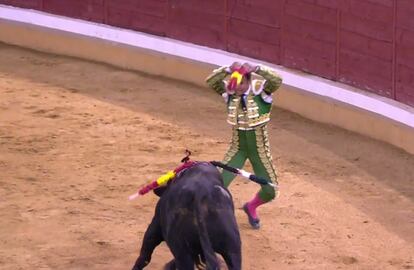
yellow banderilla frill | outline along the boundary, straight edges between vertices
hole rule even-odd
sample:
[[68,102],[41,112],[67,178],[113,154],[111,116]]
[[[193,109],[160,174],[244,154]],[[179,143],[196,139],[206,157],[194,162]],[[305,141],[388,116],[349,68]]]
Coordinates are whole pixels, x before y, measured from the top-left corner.
[[174,178],[176,174],[175,173],[174,171],[168,171],[168,172],[158,178],[156,181],[158,185],[158,186],[162,186],[167,184],[168,182],[169,181]]
[[231,75],[231,79],[236,78],[237,84],[238,85],[240,85],[241,81],[242,81],[243,75],[238,72],[239,71],[234,71]]

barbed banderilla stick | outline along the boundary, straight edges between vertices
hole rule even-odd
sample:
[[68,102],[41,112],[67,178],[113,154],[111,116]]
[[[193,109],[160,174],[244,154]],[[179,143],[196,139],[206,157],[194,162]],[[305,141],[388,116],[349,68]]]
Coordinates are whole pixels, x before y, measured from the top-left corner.
[[269,180],[265,178],[261,177],[259,177],[244,170],[232,167],[217,161],[210,161],[211,164],[217,167],[219,167],[230,172],[234,173],[234,174],[242,176],[252,181],[261,185],[268,185],[274,187],[276,187],[276,185]]
[[[186,163],[173,171],[170,171],[149,184],[148,184],[135,193],[129,196],[129,200],[133,200],[140,196],[145,194],[152,190],[165,185],[169,181],[175,177],[176,173],[175,171],[180,171],[188,167],[191,167],[194,163],[189,161],[188,156],[182,161]],[[276,188],[276,185],[269,180],[265,178],[259,177],[244,170],[232,167],[217,161],[210,161],[209,163],[215,166],[231,172],[237,175],[239,175],[261,185],[268,185]],[[189,164],[188,166],[185,164]]]

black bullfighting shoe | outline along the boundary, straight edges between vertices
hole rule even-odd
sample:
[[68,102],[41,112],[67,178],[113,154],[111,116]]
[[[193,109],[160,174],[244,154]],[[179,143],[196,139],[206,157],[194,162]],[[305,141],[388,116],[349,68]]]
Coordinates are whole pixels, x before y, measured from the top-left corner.
[[260,219],[252,217],[247,206],[247,203],[245,203],[243,207],[244,212],[247,214],[248,218],[248,220],[253,229],[259,229],[260,227]]

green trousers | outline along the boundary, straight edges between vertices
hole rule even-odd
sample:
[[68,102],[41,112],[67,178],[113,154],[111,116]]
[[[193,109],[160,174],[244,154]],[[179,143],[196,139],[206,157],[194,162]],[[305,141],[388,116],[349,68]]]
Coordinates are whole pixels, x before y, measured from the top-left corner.
[[[253,130],[239,130],[233,127],[233,133],[230,146],[224,158],[223,163],[233,167],[239,168],[243,167],[248,158],[254,170],[255,175],[268,179],[272,182],[277,184],[277,176],[272,161],[268,139],[267,126],[263,126],[257,127]],[[273,200],[277,194],[277,190],[269,185],[262,185],[258,194],[260,198],[265,202]],[[235,177],[233,173],[223,170],[222,175],[225,187],[229,186],[232,181]]]

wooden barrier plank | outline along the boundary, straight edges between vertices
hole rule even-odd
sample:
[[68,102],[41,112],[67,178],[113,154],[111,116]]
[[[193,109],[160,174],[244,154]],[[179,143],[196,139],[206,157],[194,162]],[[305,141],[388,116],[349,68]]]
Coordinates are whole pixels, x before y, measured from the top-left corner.
[[100,22],[100,23],[104,22],[104,11],[103,0],[74,0],[70,1],[50,0],[43,0],[43,10],[50,13],[71,17],[82,19],[90,21]]
[[283,30],[283,65],[294,68],[326,78],[331,79],[335,79],[336,47],[337,42],[336,25],[337,21],[336,16],[337,13],[335,9],[320,6],[304,1],[286,1],[286,10],[284,15]]
[[[339,8],[342,1],[334,0],[302,0],[302,2],[306,2],[312,4],[316,4],[314,5],[330,8],[335,9]],[[288,0],[291,1],[293,1],[292,0]],[[293,0],[294,1],[296,0]]]
[[396,27],[397,25],[396,38],[396,62],[397,66],[396,71],[396,99],[399,101],[409,105],[414,106],[414,14],[414,7],[412,1],[400,0],[397,3]]
[[230,19],[228,26],[228,33],[247,39],[257,41],[274,45],[280,44],[280,37],[281,39],[280,29],[249,22],[236,19]]
[[304,48],[302,50],[303,55],[299,57],[308,58],[310,54],[330,61],[335,62],[336,50],[335,43],[330,43],[323,41],[311,38],[303,39],[303,37],[296,35],[292,33],[286,33],[284,43],[285,41],[286,48],[284,49],[289,50],[290,47]]
[[283,31],[286,33],[291,33],[299,36],[303,38],[312,38],[312,39],[324,41],[328,43],[336,43],[337,36],[336,31],[336,26],[332,25],[327,25],[298,18],[291,16],[285,16],[283,27]]
[[[380,5],[388,7],[393,7],[395,0],[369,0],[369,2],[376,5]],[[399,1],[401,0],[397,0]],[[412,0],[408,0],[410,1]]]
[[350,14],[359,18],[374,22],[383,22],[390,23],[393,19],[393,5],[380,5],[377,3],[370,1],[352,0],[348,0],[343,3],[341,11],[345,14]]
[[224,32],[225,28],[225,18],[223,13],[223,15],[207,13],[194,9],[190,7],[182,8],[175,7],[170,9],[169,15],[169,19],[171,24],[176,23],[180,25],[185,25],[190,26],[197,27],[201,29],[207,29],[219,32]]
[[393,36],[393,27],[392,23],[388,22],[375,22],[349,13],[347,14],[341,14],[341,30],[345,30],[356,33],[378,40],[392,42]]
[[341,49],[351,50],[382,59],[388,61],[392,61],[393,55],[393,47],[392,42],[378,40],[374,39],[358,34],[346,31],[342,31],[340,38]]
[[39,9],[39,11],[42,7],[42,0],[0,0],[0,4],[2,4],[14,6],[24,8],[35,9]]
[[291,16],[303,19],[307,21],[317,22],[325,25],[329,25],[336,26],[337,21],[336,20],[337,13],[335,9],[320,6],[313,4],[306,3],[299,1],[287,1],[285,8],[285,14]]
[[397,29],[396,42],[397,43],[396,60],[397,64],[402,64],[412,68],[414,68],[414,31],[403,30],[401,29]]
[[397,27],[410,30],[414,30],[414,4],[412,0],[398,0],[396,4],[397,4],[397,14],[396,19],[397,19],[396,23]]
[[[335,62],[331,59],[336,57],[335,46],[327,44],[323,44],[326,49],[324,52],[322,48],[315,49],[320,44],[316,41],[308,40],[302,44],[295,42],[287,42],[284,51],[284,64],[285,66],[297,69],[320,76],[326,78],[331,79],[335,79]],[[288,40],[293,37],[287,37]],[[308,46],[306,45],[312,44],[312,45]]]
[[361,76],[374,74],[379,77],[390,80],[391,78],[391,68],[392,62],[384,60],[364,54],[349,50],[343,49],[340,54],[341,60],[340,60],[343,64],[340,68],[347,69],[351,69],[355,71],[355,73]]
[[168,9],[168,1],[166,0],[139,1],[133,0],[106,0],[106,3],[108,10],[115,9],[124,9],[136,12],[136,13],[150,15],[162,18],[166,18],[166,14]]
[[274,45],[252,40],[246,39],[234,34],[230,33],[228,37],[228,51],[269,62],[279,64],[280,62],[280,48],[278,45]]
[[398,65],[397,68],[397,83],[396,81],[398,91],[396,93],[396,100],[409,105],[414,106],[414,68],[410,68],[406,66],[402,65]]
[[339,81],[373,92],[386,97],[392,97],[392,62],[382,60],[378,58],[355,52],[346,50],[341,50],[340,54]]
[[120,7],[112,7],[107,10],[107,24],[111,25],[125,28],[154,34],[164,36],[166,35],[166,22],[165,18],[150,15],[138,12],[138,11],[119,6]]
[[241,3],[236,0],[228,0],[228,6],[227,15],[231,20],[232,18],[250,22],[277,28],[280,28],[281,24],[282,12],[282,6],[272,6],[267,8],[261,7],[252,6]]
[[226,1],[220,0],[210,0],[206,1],[194,0],[170,0],[170,8],[174,9],[184,9],[188,10],[199,11],[203,13],[214,14],[218,15],[219,14],[224,16],[224,15],[226,11]]
[[365,1],[347,0],[342,3],[340,7],[341,11],[339,54],[338,79],[341,81],[383,96],[392,97],[393,73],[393,45],[394,33],[392,21],[393,21],[393,4],[385,0],[378,3],[371,1]]
[[283,1],[285,0],[244,0],[243,3],[244,4],[253,7],[260,7],[270,9],[274,9],[283,5]]
[[225,37],[224,32],[220,31],[220,32],[213,30],[209,29],[201,28],[195,26],[180,24],[176,22],[171,22],[170,27],[170,31],[168,35],[169,37],[196,44],[201,45],[207,46],[220,49],[226,49]]

